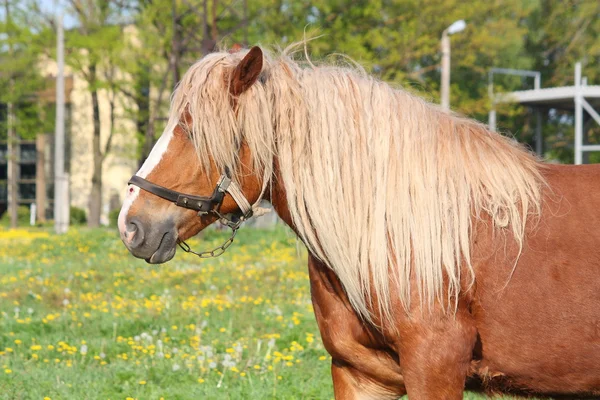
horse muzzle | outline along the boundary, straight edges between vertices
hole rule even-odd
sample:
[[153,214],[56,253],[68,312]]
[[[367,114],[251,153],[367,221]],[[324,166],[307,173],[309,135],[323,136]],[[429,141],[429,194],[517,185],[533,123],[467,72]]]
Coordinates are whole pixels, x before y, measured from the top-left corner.
[[168,261],[175,256],[178,236],[177,230],[173,221],[169,219],[163,222],[150,224],[144,223],[141,219],[133,217],[125,223],[124,229],[120,230],[121,239],[127,248],[135,257],[144,259],[151,264],[159,264]]

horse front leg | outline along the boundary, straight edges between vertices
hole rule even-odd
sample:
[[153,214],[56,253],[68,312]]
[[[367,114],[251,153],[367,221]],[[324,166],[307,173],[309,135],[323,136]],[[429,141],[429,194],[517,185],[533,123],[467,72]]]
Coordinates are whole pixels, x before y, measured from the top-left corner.
[[376,332],[372,332],[357,315],[352,308],[335,274],[324,265],[313,257],[309,255],[309,272],[311,284],[311,291],[314,310],[324,346],[332,357],[332,375],[335,399],[340,400],[396,399],[405,393],[398,359],[393,350],[379,339]]
[[371,377],[365,374],[344,361],[333,359],[331,369],[334,392],[334,396],[336,400],[391,400],[398,399],[404,392],[401,390],[390,390],[377,382],[373,381]]
[[466,310],[459,309],[456,315],[444,316],[436,320],[433,316],[422,322],[412,322],[401,324],[399,346],[400,363],[407,392],[410,400],[427,400],[431,399],[456,400],[463,399],[465,382],[468,375],[477,334],[476,329],[471,317]]

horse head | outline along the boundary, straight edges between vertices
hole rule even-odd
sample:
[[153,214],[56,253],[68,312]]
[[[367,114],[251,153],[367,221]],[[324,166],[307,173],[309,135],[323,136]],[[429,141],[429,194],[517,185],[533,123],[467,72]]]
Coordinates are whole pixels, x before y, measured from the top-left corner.
[[[139,171],[130,180],[124,202],[118,218],[118,226],[123,243],[133,255],[150,263],[164,263],[175,255],[177,244],[193,236],[220,218],[228,219],[232,224],[251,215],[251,205],[260,200],[266,183],[263,175],[257,174],[251,146],[240,138],[239,132],[241,128],[238,119],[238,99],[248,95],[263,70],[263,53],[257,46],[246,53],[217,53],[207,56],[188,71],[174,92],[167,126]],[[216,146],[218,155],[206,150]]]

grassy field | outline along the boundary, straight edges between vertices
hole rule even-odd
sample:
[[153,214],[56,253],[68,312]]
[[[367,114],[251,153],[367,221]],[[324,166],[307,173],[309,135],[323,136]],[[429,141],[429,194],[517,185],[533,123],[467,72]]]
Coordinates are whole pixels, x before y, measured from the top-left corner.
[[[159,266],[151,266],[130,256],[114,231],[73,229],[65,236],[56,236],[42,230],[0,231],[0,399],[329,399],[333,397],[329,369],[330,359],[320,340],[310,301],[305,251],[299,248],[290,233],[279,228],[273,231],[241,230],[234,246],[221,258],[202,261],[179,251],[172,262]],[[219,243],[224,234],[211,231],[200,241],[191,241],[197,249],[207,249]]]

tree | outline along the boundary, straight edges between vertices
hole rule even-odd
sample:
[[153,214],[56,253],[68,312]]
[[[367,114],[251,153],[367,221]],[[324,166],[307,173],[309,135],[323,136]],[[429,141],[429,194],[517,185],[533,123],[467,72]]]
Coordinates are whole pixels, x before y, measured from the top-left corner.
[[17,227],[18,174],[17,157],[18,149],[16,145],[19,138],[28,139],[35,138],[36,133],[43,132],[49,126],[44,118],[45,105],[36,95],[44,88],[45,82],[37,67],[38,57],[47,41],[48,33],[45,29],[34,30],[31,26],[36,26],[33,16],[28,12],[30,4],[13,0],[3,0],[3,20],[0,26],[0,103],[5,105],[5,114],[1,120],[0,138],[7,140],[8,158],[8,169],[7,184],[9,196],[9,208],[11,227]]
[[[88,227],[99,227],[102,208],[102,186],[103,164],[111,149],[114,132],[115,90],[119,84],[115,70],[116,60],[121,57],[124,44],[124,35],[120,19],[122,15],[126,15],[125,6],[118,0],[69,0],[70,10],[77,20],[77,27],[66,34],[66,47],[71,50],[67,57],[67,62],[71,68],[83,77],[86,81],[91,98],[92,118],[93,122],[92,145],[93,164],[89,204]],[[107,89],[109,93],[110,120],[109,135],[103,147],[101,141],[101,128],[99,94],[101,89]]]
[[165,120],[168,95],[178,82],[186,67],[202,56],[214,50],[223,37],[227,37],[230,42],[247,43],[248,14],[246,1],[227,0],[140,0],[135,9],[136,40],[130,42],[130,54],[136,56],[130,58],[130,64],[122,66],[134,79],[133,87],[122,87],[123,93],[138,105],[130,111],[138,130],[137,136],[139,141],[139,164],[144,161],[153,147],[160,123]]

